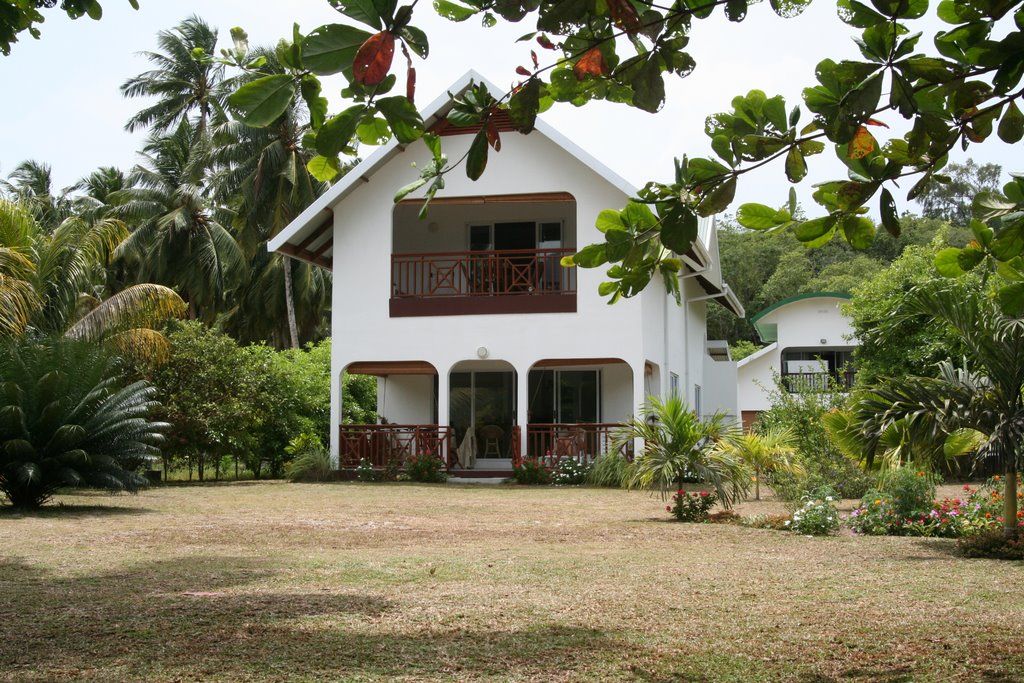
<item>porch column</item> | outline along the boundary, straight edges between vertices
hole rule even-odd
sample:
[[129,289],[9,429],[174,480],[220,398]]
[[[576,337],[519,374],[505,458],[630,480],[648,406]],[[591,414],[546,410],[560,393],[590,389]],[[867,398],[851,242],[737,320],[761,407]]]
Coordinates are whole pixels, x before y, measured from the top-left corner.
[[333,469],[340,469],[340,430],[342,411],[344,373],[342,369],[335,371],[336,366],[332,363],[332,371],[333,380],[331,384],[330,415],[329,425],[330,431],[329,437],[331,465]]
[[[437,413],[438,425],[443,426],[450,426],[450,376],[451,364],[445,363],[443,364],[435,364],[438,376]],[[459,444],[453,444],[456,448]]]
[[[646,401],[647,397],[645,389],[646,383],[646,364],[642,358],[639,362],[635,362],[630,364],[632,370],[633,380],[633,408],[632,413],[634,417],[641,419],[645,417],[642,413],[641,407]],[[643,440],[638,438],[634,440],[634,453],[638,454],[642,451],[643,445]]]
[[529,399],[530,401],[528,386],[530,366],[523,367],[516,366],[517,388],[517,400],[516,421],[520,431],[519,452],[523,457],[530,456],[537,457],[545,454],[527,453],[528,441]]

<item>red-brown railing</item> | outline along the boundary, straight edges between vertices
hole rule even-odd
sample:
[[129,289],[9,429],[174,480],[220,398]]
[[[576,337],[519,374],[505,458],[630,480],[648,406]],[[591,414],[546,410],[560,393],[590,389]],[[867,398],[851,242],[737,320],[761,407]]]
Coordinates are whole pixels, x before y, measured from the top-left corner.
[[451,427],[436,425],[360,424],[356,425],[341,425],[339,429],[340,440],[339,459],[341,468],[356,467],[364,457],[372,466],[382,468],[393,462],[400,464],[407,456],[428,453],[437,454],[450,470],[453,464],[454,452],[454,434]]
[[510,454],[513,468],[522,464],[521,439],[521,429],[519,425],[513,425],[511,432]]
[[527,250],[415,253],[392,254],[392,298],[466,297],[544,294],[576,294],[576,269],[561,266],[561,257],[575,253],[573,249],[539,249]]
[[549,423],[547,424],[529,424],[527,428],[527,454],[532,457],[549,457],[553,466],[561,457],[572,457],[583,463],[590,463],[597,457],[613,451],[612,442],[616,431],[622,427],[616,423],[595,423],[561,424]]

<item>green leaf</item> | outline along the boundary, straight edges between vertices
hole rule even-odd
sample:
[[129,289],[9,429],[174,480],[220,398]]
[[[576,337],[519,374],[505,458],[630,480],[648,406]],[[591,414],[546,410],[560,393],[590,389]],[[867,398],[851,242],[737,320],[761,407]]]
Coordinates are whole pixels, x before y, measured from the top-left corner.
[[958,277],[964,274],[964,271],[960,265],[959,260],[961,249],[952,247],[938,251],[934,261],[936,269],[941,276],[948,277]]
[[1015,282],[999,288],[997,295],[998,302],[1003,313],[1009,316],[1017,318],[1024,317],[1024,283],[1020,282]]
[[606,246],[602,244],[593,244],[584,248],[571,257],[566,257],[573,261],[568,265],[577,265],[583,268],[592,268],[600,266],[607,262],[606,250]]
[[398,203],[408,195],[421,187],[427,183],[430,179],[421,177],[399,189],[394,196],[394,202]]
[[339,160],[335,157],[327,157],[319,155],[312,158],[307,164],[307,169],[313,177],[322,182],[328,182],[337,177],[340,172],[340,165]]
[[481,129],[475,136],[468,153],[466,164],[466,168],[467,176],[474,181],[480,178],[486,167],[488,156],[488,143],[485,129]]
[[328,103],[326,98],[321,97],[321,85],[319,80],[313,75],[307,74],[302,77],[301,84],[301,94],[304,101],[310,114],[310,126],[315,130],[319,129],[325,121],[328,109]]
[[835,230],[836,224],[836,219],[831,216],[827,216],[806,221],[797,225],[794,230],[794,235],[799,242],[806,243],[814,241]]
[[797,146],[792,146],[787,155],[785,165],[785,172],[788,179],[791,183],[797,183],[805,177],[807,172],[807,166],[803,156]]
[[970,271],[984,260],[985,254],[983,250],[969,246],[960,251],[958,258],[958,265],[965,271]]
[[763,204],[747,203],[739,207],[736,214],[736,220],[744,228],[755,230],[769,230],[783,225],[792,220],[789,211],[777,210]]
[[533,130],[538,112],[540,108],[540,96],[541,84],[539,79],[531,78],[514,92],[509,102],[509,115],[516,127],[517,131],[525,134]]
[[379,11],[378,4],[372,0],[328,0],[331,5],[338,11],[347,16],[360,22],[368,25],[379,31],[383,28],[382,17]]
[[697,205],[697,214],[701,216],[708,216],[716,214],[727,208],[734,198],[737,184],[737,180],[734,175],[718,185]]
[[392,132],[386,120],[378,117],[364,117],[357,127],[356,132],[356,136],[361,143],[369,145],[380,145],[384,144],[391,138]]
[[974,198],[972,205],[973,216],[983,221],[999,217],[1016,210],[1018,208],[1016,203],[1009,201],[998,194],[993,192],[979,192]]
[[612,282],[601,282],[598,287],[598,292],[600,296],[607,296],[612,294],[618,290],[618,283]]
[[447,0],[434,0],[433,6],[438,15],[451,21],[460,22],[465,20],[471,17],[479,11],[478,9],[464,6]]
[[351,26],[339,24],[328,24],[318,28],[303,39],[303,63],[306,68],[319,75],[328,75],[343,72],[350,78],[355,55],[360,46],[372,35],[368,32]]
[[296,94],[296,83],[292,76],[279,74],[262,77],[245,84],[228,98],[228,103],[238,114],[239,120],[252,127],[265,127],[275,122],[288,108],[292,103]]
[[977,241],[986,248],[991,246],[994,236],[994,231],[984,223],[973,218],[970,222],[970,227]]
[[407,144],[420,138],[424,134],[425,126],[422,118],[412,103],[405,96],[395,96],[386,98],[378,99],[376,103],[378,111],[385,117],[393,133],[400,143]]
[[338,115],[330,119],[321,127],[316,136],[316,149],[321,155],[329,157],[337,156],[343,148],[350,144],[360,121],[367,110],[366,105],[355,105],[345,110]]
[[847,216],[843,222],[843,233],[851,247],[857,250],[865,250],[871,247],[874,240],[876,231],[874,223],[868,218],[861,216]]
[[644,63],[630,82],[634,92],[633,103],[639,109],[653,113],[658,112],[664,104],[665,98],[665,86],[662,74],[662,62],[658,55],[652,54]]
[[678,204],[662,218],[660,236],[662,245],[675,253],[682,254],[688,251],[698,236],[699,223],[698,218],[688,206]]
[[887,188],[883,188],[880,195],[880,212],[883,225],[889,234],[897,238],[900,236],[901,228],[894,198],[891,193]]
[[867,28],[887,21],[887,19],[879,13],[856,0],[838,0],[837,5],[837,11],[840,18],[846,24],[859,28]]
[[1020,141],[1024,136],[1024,117],[1014,101],[1011,100],[1004,115],[1000,121],[997,131],[999,138],[1003,141],[1009,144],[1014,144]]
[[810,0],[770,0],[770,5],[777,15],[784,18],[789,18],[794,17],[802,13],[810,3]]
[[615,229],[620,230],[625,228],[625,224],[619,211],[608,209],[600,211],[596,221],[596,228],[603,233]]
[[429,48],[428,37],[424,31],[414,26],[406,26],[400,30],[399,34],[416,55],[423,59],[427,59],[429,52]]

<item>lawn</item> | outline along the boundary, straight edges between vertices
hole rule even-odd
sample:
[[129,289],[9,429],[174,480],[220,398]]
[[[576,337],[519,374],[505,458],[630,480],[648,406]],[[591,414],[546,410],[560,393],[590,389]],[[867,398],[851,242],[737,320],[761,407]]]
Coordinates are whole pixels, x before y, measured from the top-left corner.
[[646,494],[613,490],[411,485],[240,483],[159,488],[134,496],[73,495],[59,499],[66,507],[26,516],[0,511],[0,681],[348,681],[381,680],[620,681],[1024,681],[1024,567],[1019,563],[959,559],[945,540],[840,537],[821,539],[727,525],[691,525],[667,522],[662,503]]

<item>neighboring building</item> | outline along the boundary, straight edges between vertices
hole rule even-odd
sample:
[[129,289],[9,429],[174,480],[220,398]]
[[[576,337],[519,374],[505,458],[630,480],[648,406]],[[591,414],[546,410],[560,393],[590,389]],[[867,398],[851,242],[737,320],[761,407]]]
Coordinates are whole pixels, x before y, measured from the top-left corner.
[[852,353],[857,344],[849,319],[840,309],[851,297],[847,293],[817,292],[794,296],[783,300],[756,314],[751,320],[761,339],[768,345],[737,363],[738,401],[744,427],[749,428],[760,413],[771,407],[769,396],[775,389],[776,376],[782,379],[783,385],[793,392],[803,389],[825,388],[832,381],[843,389],[853,385]]
[[[404,146],[392,141],[373,152],[273,240],[270,248],[332,269],[332,459],[342,467],[352,467],[364,456],[380,467],[396,455],[428,451],[440,453],[453,469],[507,471],[520,456],[552,454],[591,458],[607,449],[610,429],[633,414],[646,397],[677,391],[706,414],[722,409],[736,416],[735,402],[722,404],[721,392],[707,392],[708,385],[728,382],[729,362],[713,362],[706,348],[706,306],[716,301],[741,316],[743,309],[721,277],[714,223],[708,219],[701,224],[699,240],[683,258],[685,305],[677,306],[658,276],[640,296],[610,306],[597,292],[606,270],[564,268],[559,259],[603,238],[594,223],[601,209],[623,207],[636,190],[539,118],[534,131],[525,136],[504,129],[501,153],[492,153],[484,177],[472,183],[461,170],[446,176],[446,190],[431,202],[426,218],[418,219],[423,200],[412,198],[393,204],[396,189],[408,183],[430,156],[423,143]],[[377,375],[380,425],[339,425],[343,372]],[[452,127],[445,119],[452,102],[445,94],[423,111],[428,129],[442,135],[449,159],[460,159],[477,129]],[[448,90],[457,96],[481,76],[470,72]]]

